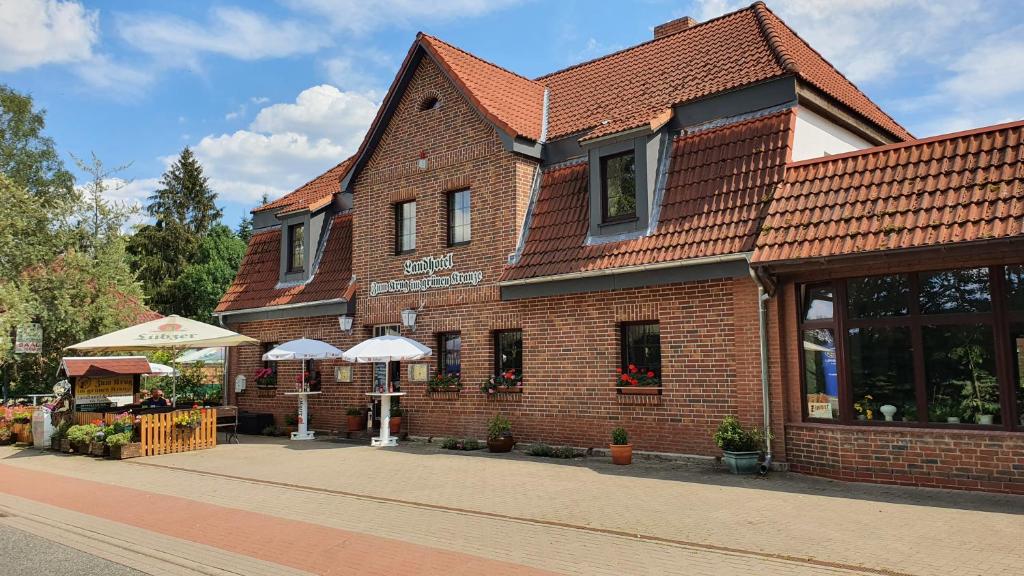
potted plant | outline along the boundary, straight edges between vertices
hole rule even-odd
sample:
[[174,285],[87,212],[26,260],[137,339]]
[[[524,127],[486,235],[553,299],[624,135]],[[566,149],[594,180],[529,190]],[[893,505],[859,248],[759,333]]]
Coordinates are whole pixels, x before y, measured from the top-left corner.
[[108,435],[105,442],[109,451],[109,457],[113,459],[122,459],[142,456],[141,452],[142,444],[139,442],[132,442],[132,432],[125,432]]
[[12,429],[4,422],[0,422],[0,445],[8,445],[14,441],[14,437]]
[[480,386],[481,391],[485,393],[492,394],[496,392],[502,393],[513,392],[522,392],[522,374],[513,369],[509,369],[499,374],[492,376]]
[[627,465],[631,464],[632,458],[632,447],[628,440],[628,436],[626,430],[620,426],[612,430],[612,441],[609,448],[613,465]]
[[461,377],[461,373],[442,373],[438,372],[433,375],[427,383],[427,392],[458,392],[462,389]]
[[296,376],[295,383],[300,390],[305,382],[306,391],[321,391],[322,387],[321,385],[320,372],[318,371],[305,371]]
[[854,403],[854,408],[857,413],[858,420],[872,420],[874,413],[874,398],[870,395],[865,395],[861,400]]
[[32,409],[16,408],[11,412],[12,432],[15,438],[16,442],[28,445],[32,445],[32,434],[31,425]]
[[197,405],[193,405],[192,409],[187,411],[180,411],[174,415],[173,421],[175,428],[185,431],[192,432],[200,426],[202,422],[202,412]]
[[107,434],[106,427],[102,425],[102,420],[100,424],[96,425],[97,428],[89,442],[88,447],[88,454],[94,456],[102,457],[109,454],[109,448],[105,442]]
[[89,444],[95,434],[100,428],[93,424],[86,424],[84,425],[76,425],[72,426],[68,429],[67,436],[71,447],[77,454],[89,454]]
[[629,364],[626,370],[617,367],[617,392],[621,394],[634,395],[655,395],[660,394],[661,388],[661,381],[654,371],[648,370],[642,370],[634,364]]
[[284,416],[285,429],[289,432],[294,432],[297,430],[298,422],[298,415],[295,413],[289,413]]
[[70,419],[63,419],[54,430],[51,436],[51,449],[55,451],[69,451],[64,446],[67,432],[71,425]]
[[402,417],[404,413],[403,409],[399,406],[393,406],[390,410],[389,430],[389,434],[396,436],[400,433],[401,427]]
[[366,428],[363,411],[359,406],[351,406],[346,410],[347,418],[347,432],[357,432],[365,429]]
[[748,474],[757,473],[759,466],[758,461],[767,435],[755,427],[748,430],[744,428],[734,416],[726,416],[714,434],[714,441],[723,451],[723,458],[732,473],[737,474]]
[[488,450],[493,453],[499,453],[510,452],[515,445],[515,441],[512,432],[511,420],[497,413],[488,423],[488,438],[487,442]]
[[259,368],[254,375],[254,380],[257,388],[261,388],[265,389],[270,388],[275,388],[277,383],[277,378],[275,369],[271,368]]

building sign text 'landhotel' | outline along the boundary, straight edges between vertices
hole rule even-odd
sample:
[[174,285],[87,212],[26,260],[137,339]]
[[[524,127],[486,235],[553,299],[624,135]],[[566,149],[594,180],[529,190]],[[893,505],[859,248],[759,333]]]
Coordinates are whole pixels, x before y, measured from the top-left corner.
[[371,282],[370,287],[370,296],[393,293],[402,294],[449,288],[460,286],[476,286],[483,280],[483,272],[479,271],[459,272],[455,271],[448,274],[437,275],[437,272],[450,270],[454,267],[453,252],[440,257],[429,256],[416,260],[405,260],[404,265],[404,275],[409,276],[426,275],[421,278],[394,280],[383,282]]

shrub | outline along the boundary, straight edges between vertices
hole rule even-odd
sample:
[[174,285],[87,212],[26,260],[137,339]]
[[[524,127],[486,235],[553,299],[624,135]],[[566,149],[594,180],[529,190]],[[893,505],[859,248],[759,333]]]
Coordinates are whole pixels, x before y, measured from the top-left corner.
[[10,441],[13,435],[12,429],[4,425],[0,425],[0,443],[6,443]]
[[274,425],[271,425],[266,427],[262,430],[262,434],[268,436],[280,436],[282,433],[281,429]]
[[554,449],[552,457],[564,459],[570,459],[576,457],[576,452],[574,448],[570,446],[555,447]]
[[132,436],[131,432],[123,432],[109,435],[106,439],[106,444],[111,447],[123,446],[132,442]]
[[512,425],[509,419],[497,413],[488,423],[488,439],[493,440],[512,436],[511,435]]
[[628,435],[626,430],[622,427],[618,427],[612,430],[612,445],[628,445]]
[[463,441],[463,450],[470,451],[482,449],[484,447],[478,440],[474,438],[470,438]]
[[480,449],[484,446],[477,440],[472,438],[463,440],[455,439],[457,438],[448,437],[442,441],[441,445],[442,449],[453,450],[471,451]]
[[96,433],[100,431],[100,427],[93,424],[89,424],[85,425],[76,425],[69,428],[66,436],[70,442],[75,444],[86,443],[92,441]]
[[287,426],[296,426],[298,423],[298,418],[297,414],[290,414],[292,413],[286,415],[284,419]]
[[441,446],[443,449],[454,450],[460,449],[460,442],[456,439],[451,437],[447,437],[442,441]]
[[554,449],[550,446],[546,444],[542,443],[536,443],[531,445],[527,452],[530,455],[540,457],[553,457]]
[[755,427],[748,430],[744,428],[734,416],[727,416],[719,426],[713,438],[715,442],[722,450],[730,452],[753,452],[762,450],[767,435],[759,429]]
[[390,410],[390,416],[393,417],[399,417],[403,416],[404,412],[402,408],[399,406],[393,406]]
[[360,407],[356,406],[349,406],[346,411],[347,416],[362,416],[362,411]]
[[70,419],[63,419],[54,430],[51,436],[51,439],[60,440],[67,438],[67,433],[72,425]]

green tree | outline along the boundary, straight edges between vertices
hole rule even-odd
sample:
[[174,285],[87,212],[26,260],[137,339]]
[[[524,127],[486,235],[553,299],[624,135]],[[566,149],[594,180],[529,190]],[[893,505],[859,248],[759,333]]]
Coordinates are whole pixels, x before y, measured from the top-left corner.
[[0,173],[6,175],[9,181],[22,187],[46,208],[58,209],[75,200],[74,177],[65,168],[56,150],[52,139],[43,134],[45,123],[45,111],[34,109],[32,97],[17,92],[0,83]]
[[246,244],[225,225],[217,225],[203,239],[194,262],[188,265],[173,285],[173,291],[189,297],[182,301],[182,314],[191,318],[206,322],[214,322],[212,312],[234,278],[245,252]]
[[130,243],[128,249],[136,268],[149,304],[163,314],[180,314],[191,318],[197,309],[191,294],[181,291],[176,281],[197,257],[204,237],[219,224],[222,211],[215,206],[216,194],[210,187],[201,165],[187,146],[163,175],[160,188],[150,196],[146,211],[154,219],[154,223],[139,228]]
[[188,232],[197,236],[203,236],[222,218],[222,211],[215,205],[216,195],[210,187],[201,165],[190,149],[185,147],[177,159],[162,176],[161,187],[148,198],[147,212],[154,218],[158,227],[173,223],[185,226]]

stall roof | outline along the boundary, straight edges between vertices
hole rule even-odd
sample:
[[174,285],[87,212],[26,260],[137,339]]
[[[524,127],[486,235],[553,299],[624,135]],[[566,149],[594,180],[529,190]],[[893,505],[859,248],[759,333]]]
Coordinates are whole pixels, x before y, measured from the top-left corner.
[[91,376],[124,375],[135,375],[148,374],[151,370],[149,362],[145,356],[109,356],[105,357],[66,357],[62,359],[61,369],[67,377]]

